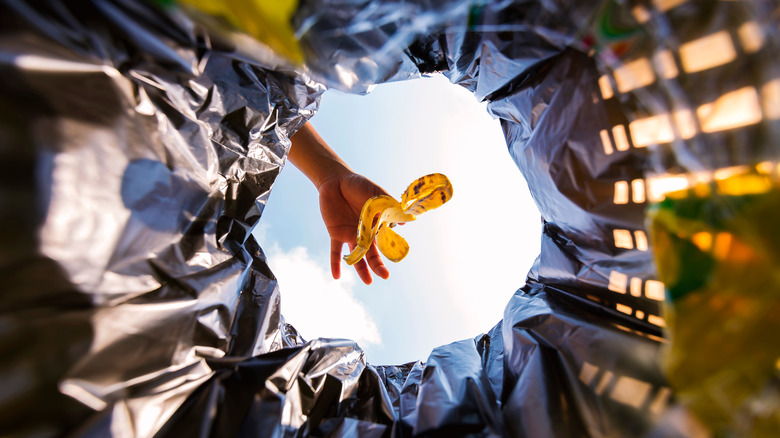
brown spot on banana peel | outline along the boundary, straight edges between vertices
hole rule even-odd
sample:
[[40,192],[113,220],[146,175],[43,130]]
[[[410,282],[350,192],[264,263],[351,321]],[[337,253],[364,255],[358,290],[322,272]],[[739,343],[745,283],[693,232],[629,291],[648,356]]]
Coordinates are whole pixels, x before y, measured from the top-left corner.
[[418,195],[420,191],[420,190],[425,184],[424,177],[419,179],[418,179],[416,183],[414,184],[413,189],[415,195]]

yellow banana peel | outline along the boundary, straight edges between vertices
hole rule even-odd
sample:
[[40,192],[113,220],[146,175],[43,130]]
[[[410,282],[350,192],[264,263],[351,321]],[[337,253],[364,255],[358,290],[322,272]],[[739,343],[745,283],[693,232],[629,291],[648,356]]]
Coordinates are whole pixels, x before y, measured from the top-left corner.
[[348,265],[353,265],[363,258],[375,239],[380,252],[390,261],[397,262],[403,259],[409,253],[409,246],[405,239],[391,229],[397,224],[414,221],[418,215],[439,207],[451,199],[453,192],[452,185],[446,176],[438,173],[422,176],[410,185],[402,195],[400,202],[390,196],[384,195],[373,197],[366,201],[361,211],[360,220],[358,225],[356,246],[352,252],[343,258]]

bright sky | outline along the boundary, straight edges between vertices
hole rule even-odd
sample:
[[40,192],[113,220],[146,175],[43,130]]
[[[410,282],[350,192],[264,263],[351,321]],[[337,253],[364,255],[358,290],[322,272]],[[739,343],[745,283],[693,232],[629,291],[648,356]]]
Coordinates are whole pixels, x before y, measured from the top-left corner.
[[392,275],[387,281],[375,277],[373,285],[365,286],[350,267],[342,265],[342,280],[332,280],[329,268],[329,238],[320,217],[316,189],[293,165],[287,165],[275,184],[256,234],[269,260],[270,267],[279,280],[282,299],[282,313],[307,341],[318,337],[347,338],[359,342],[371,364],[390,365],[426,359],[434,347],[485,333],[502,319],[504,307],[513,293],[525,283],[525,278],[540,249],[540,217],[524,179],[508,153],[500,126],[472,94],[440,76],[379,86],[366,97],[327,91],[312,122],[325,141],[356,171],[373,180],[398,199],[408,185],[421,175],[437,172],[446,174],[454,186],[453,198],[442,207],[419,216],[417,220],[395,229],[410,243],[410,254],[397,264],[385,260]]

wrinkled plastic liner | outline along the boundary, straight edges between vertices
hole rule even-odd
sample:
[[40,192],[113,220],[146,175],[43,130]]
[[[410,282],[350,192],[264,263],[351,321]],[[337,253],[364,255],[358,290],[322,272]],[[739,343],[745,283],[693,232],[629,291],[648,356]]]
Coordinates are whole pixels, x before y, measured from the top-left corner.
[[[476,2],[302,0],[292,20],[306,68],[291,67],[261,44],[179,11],[138,1],[3,2],[0,27],[0,271],[6,285],[0,306],[0,430],[13,436],[663,436],[692,433],[688,417],[669,408],[677,388],[681,404],[714,431],[771,431],[777,413],[755,413],[756,402],[773,398],[772,369],[734,364],[726,379],[754,378],[748,393],[729,392],[715,424],[708,417],[707,387],[679,378],[702,363],[712,363],[712,351],[693,351],[698,336],[740,339],[733,357],[765,347],[773,361],[780,348],[761,335],[774,329],[733,333],[745,317],[738,309],[777,305],[776,294],[754,294],[755,288],[776,291],[772,253],[761,252],[756,213],[777,211],[744,209],[745,196],[721,184],[724,169],[765,176],[767,183],[747,195],[776,184],[778,131],[777,15],[772,2],[658,2],[628,4],[563,1]],[[348,340],[303,340],[279,313],[279,285],[253,236],[275,178],[284,166],[291,137],[315,113],[321,93],[329,87],[362,94],[378,83],[439,73],[488,102],[489,112],[500,119],[510,155],[526,178],[543,220],[542,253],[511,297],[500,323],[483,334],[434,349],[424,360],[402,365],[370,365],[359,346]],[[732,295],[720,295],[716,277],[700,275],[747,254],[769,254],[761,277],[746,290],[735,276],[726,288],[743,292],[737,311],[713,314],[694,304]],[[747,249],[716,251],[718,232],[729,233]],[[671,356],[661,356],[665,332],[672,332]],[[660,205],[648,230],[647,206]],[[748,219],[723,223],[734,211]],[[669,262],[657,272],[654,254]],[[685,251],[701,251],[699,259],[685,258]],[[739,276],[753,276],[749,262]]]

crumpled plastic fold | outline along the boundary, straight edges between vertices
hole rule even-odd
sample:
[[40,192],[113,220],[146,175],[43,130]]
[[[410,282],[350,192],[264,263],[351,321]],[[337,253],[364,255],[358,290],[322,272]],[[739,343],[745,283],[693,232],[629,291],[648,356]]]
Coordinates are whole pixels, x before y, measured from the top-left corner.
[[[688,436],[701,427],[720,433],[768,433],[777,425],[775,364],[706,370],[719,379],[712,388],[678,378],[712,360],[713,351],[694,351],[696,338],[731,340],[735,357],[777,359],[779,347],[765,337],[778,323],[752,309],[775,308],[772,255],[756,241],[777,238],[742,207],[766,199],[764,212],[773,212],[778,158],[779,108],[777,5],[770,1],[724,2],[426,1],[373,1],[301,0],[291,22],[306,64],[296,68],[262,44],[220,22],[170,5],[128,0],[23,2],[4,0],[0,17],[0,202],[0,267],[6,286],[0,306],[0,431],[11,436],[583,436]],[[352,340],[303,339],[279,312],[280,288],[252,234],[289,150],[291,137],[316,111],[320,95],[328,88],[363,94],[378,83],[440,73],[474,93],[501,122],[510,155],[527,180],[543,221],[542,249],[526,280],[510,298],[501,321],[481,335],[435,348],[425,360],[399,365],[372,365]],[[718,284],[719,265],[690,265],[690,260],[751,260],[757,253],[769,260],[759,281]],[[714,408],[707,391],[750,380]],[[753,315],[768,329],[739,331]],[[691,412],[680,419],[672,405]]]

